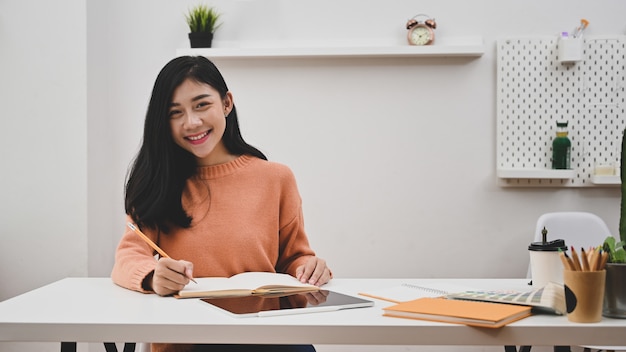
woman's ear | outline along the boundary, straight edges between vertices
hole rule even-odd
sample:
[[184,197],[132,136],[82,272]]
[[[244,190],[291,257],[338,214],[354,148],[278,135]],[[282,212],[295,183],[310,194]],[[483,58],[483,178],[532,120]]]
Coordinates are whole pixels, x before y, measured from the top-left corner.
[[226,94],[225,98],[223,99],[224,113],[225,116],[228,116],[232,110],[234,105],[233,101],[233,97],[231,92],[229,90]]

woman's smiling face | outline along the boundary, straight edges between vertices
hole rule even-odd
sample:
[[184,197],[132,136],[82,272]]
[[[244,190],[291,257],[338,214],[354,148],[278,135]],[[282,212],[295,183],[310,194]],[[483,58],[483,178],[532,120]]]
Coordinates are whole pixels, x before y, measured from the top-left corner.
[[214,165],[224,163],[234,159],[224,146],[222,139],[226,126],[226,119],[233,106],[232,94],[228,92],[225,98],[221,98],[219,92],[210,85],[187,78],[182,84],[175,89],[169,109],[170,126],[175,143],[195,156],[199,165]]

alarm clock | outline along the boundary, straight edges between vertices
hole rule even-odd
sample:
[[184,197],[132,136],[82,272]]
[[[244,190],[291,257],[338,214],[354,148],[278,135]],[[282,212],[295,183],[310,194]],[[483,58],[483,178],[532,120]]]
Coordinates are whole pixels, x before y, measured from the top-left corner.
[[[435,38],[435,34],[434,29],[436,29],[436,23],[434,19],[427,15],[423,14],[418,14],[412,18],[407,21],[406,27],[408,31],[407,36],[408,41],[410,45],[429,45],[434,43]],[[426,19],[422,21],[417,20],[420,17],[425,17]]]

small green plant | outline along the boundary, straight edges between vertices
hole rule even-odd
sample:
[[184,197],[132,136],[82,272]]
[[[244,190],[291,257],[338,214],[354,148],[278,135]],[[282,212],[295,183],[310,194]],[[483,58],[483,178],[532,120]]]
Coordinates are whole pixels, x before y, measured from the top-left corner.
[[196,6],[189,10],[189,11],[186,15],[187,24],[188,24],[190,32],[205,32],[214,33],[218,28],[222,24],[218,22],[221,16],[221,15],[214,7],[210,7],[206,5],[201,5]]
[[608,236],[605,240],[603,244],[603,250],[609,253],[608,263],[626,263],[626,255],[625,242],[621,241],[617,242],[617,240],[612,236]]

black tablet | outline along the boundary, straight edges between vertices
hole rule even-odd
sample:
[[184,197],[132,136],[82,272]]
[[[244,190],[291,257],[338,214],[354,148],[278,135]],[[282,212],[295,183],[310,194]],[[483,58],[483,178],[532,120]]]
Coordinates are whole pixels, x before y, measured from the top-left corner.
[[374,302],[369,300],[328,290],[321,290],[316,292],[311,292],[287,295],[278,297],[274,296],[252,296],[223,298],[201,299],[200,302],[234,317],[258,317],[297,314],[330,311],[373,306]]

